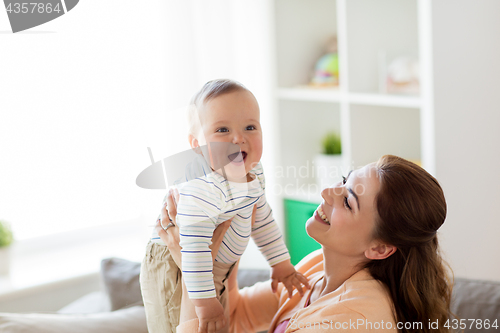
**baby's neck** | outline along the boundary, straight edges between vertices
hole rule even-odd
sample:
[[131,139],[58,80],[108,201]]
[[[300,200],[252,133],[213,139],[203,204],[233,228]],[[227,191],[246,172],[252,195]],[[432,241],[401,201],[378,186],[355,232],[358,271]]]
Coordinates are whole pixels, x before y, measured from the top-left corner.
[[229,181],[237,183],[243,183],[252,182],[255,178],[255,176],[250,173],[248,173],[243,177],[239,178],[235,178],[229,177],[223,172],[220,169],[215,171],[212,167],[211,170],[219,174]]
[[254,179],[250,173],[247,173],[245,177],[239,178],[228,178],[229,181],[237,183],[244,183],[253,181]]

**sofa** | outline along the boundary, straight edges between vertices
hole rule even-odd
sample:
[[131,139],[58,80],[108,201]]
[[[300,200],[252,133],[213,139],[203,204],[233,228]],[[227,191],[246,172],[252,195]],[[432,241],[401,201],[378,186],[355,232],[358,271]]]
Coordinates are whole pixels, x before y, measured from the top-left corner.
[[[116,333],[147,333],[145,314],[139,286],[140,264],[117,258],[109,258],[103,260],[101,264],[101,275],[103,286],[103,291],[89,294],[64,307],[56,313],[33,313],[29,314],[7,313],[0,313],[0,333],[50,333],[61,332],[84,333],[97,332]],[[491,325],[500,325],[500,282],[485,281],[457,278],[453,290],[452,311],[461,318],[462,322],[449,323],[460,328],[466,326],[463,332],[490,332],[500,330]],[[240,287],[250,286],[259,281],[266,280],[269,276],[269,272],[265,270],[256,270],[240,269],[238,273],[238,280]],[[491,326],[487,328],[477,320],[485,324],[487,319]]]

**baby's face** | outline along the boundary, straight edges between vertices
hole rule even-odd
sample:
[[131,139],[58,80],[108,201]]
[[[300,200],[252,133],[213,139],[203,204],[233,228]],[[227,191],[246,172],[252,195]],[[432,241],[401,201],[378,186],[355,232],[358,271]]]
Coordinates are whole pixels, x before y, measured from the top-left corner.
[[224,94],[213,99],[204,104],[199,113],[202,130],[205,141],[199,139],[200,145],[212,142],[223,142],[232,143],[239,146],[241,154],[235,153],[234,149],[230,150],[230,154],[234,153],[227,161],[229,162],[224,168],[227,175],[230,180],[241,181],[246,178],[249,171],[254,168],[261,158],[262,154],[262,132],[260,122],[260,113],[258,104],[253,94],[247,91],[237,91]]

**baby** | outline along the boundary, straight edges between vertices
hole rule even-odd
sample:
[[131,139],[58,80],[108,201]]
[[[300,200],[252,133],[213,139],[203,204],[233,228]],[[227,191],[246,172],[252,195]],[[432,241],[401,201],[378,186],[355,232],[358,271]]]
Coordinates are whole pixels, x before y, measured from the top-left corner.
[[[300,280],[305,280],[294,268],[280,231],[272,215],[272,211],[265,197],[265,181],[260,160],[262,153],[262,135],[259,106],[253,94],[239,83],[229,80],[215,80],[207,83],[193,98],[189,114],[190,129],[188,138],[192,149],[201,157],[203,174],[178,185],[179,197],[177,205],[177,223],[179,227],[182,258],[182,277],[200,323],[200,331],[205,331],[209,327],[222,327],[221,317],[228,319],[227,289],[224,285],[228,275],[244,251],[251,236],[271,267],[274,290],[279,282],[284,283],[291,296],[293,285],[300,287]],[[149,332],[174,332],[179,322],[180,292],[179,281],[180,274],[167,249],[155,233],[148,247],[141,271],[141,282]],[[220,223],[232,218],[231,227],[227,230],[214,262],[209,248],[214,230]],[[256,204],[255,223],[251,225],[252,210]],[[228,331],[227,323],[222,331]]]

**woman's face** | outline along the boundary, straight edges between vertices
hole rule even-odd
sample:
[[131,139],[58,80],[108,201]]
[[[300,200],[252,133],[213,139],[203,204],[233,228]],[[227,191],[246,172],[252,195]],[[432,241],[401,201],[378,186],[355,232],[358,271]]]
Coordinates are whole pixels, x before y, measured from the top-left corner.
[[306,228],[308,235],[320,243],[325,251],[332,251],[346,256],[363,259],[365,251],[370,247],[377,214],[375,202],[375,198],[380,188],[380,183],[374,163],[357,170],[352,171],[344,182],[340,182],[333,187],[324,189],[321,194],[323,201],[313,215],[306,223]]

